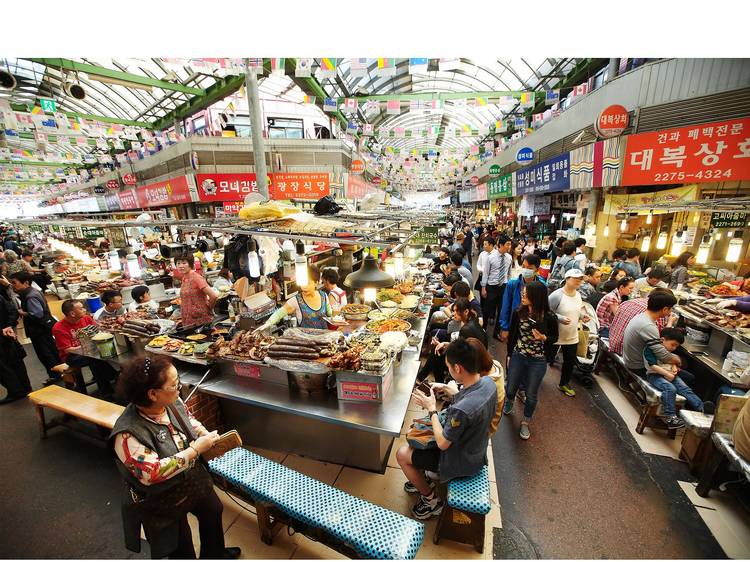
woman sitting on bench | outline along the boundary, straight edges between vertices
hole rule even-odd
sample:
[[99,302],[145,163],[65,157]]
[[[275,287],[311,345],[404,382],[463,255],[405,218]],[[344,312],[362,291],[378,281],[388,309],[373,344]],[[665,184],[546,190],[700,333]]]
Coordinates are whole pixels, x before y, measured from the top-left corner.
[[139,357],[124,366],[118,380],[118,392],[129,404],[115,423],[110,439],[116,454],[116,464],[126,484],[122,514],[127,549],[140,553],[139,529],[142,523],[151,548],[152,558],[196,559],[187,513],[195,514],[199,522],[201,548],[201,559],[237,559],[240,554],[240,547],[225,548],[222,521],[223,506],[213,489],[212,479],[199,459],[200,454],[209,450],[219,439],[216,432],[208,432],[200,422],[189,416],[179,393],[182,386],[169,357]]

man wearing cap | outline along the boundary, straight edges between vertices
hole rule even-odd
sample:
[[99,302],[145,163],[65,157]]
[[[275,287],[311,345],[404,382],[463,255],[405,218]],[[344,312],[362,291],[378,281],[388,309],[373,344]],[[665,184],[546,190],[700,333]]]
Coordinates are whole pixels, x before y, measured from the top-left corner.
[[563,362],[560,383],[558,388],[565,396],[575,397],[575,391],[569,386],[575,364],[578,341],[578,329],[579,319],[586,323],[591,319],[586,315],[581,296],[577,289],[583,284],[584,273],[578,269],[570,269],[565,273],[563,286],[550,294],[549,299],[550,310],[558,316],[558,339],[555,345],[559,346],[563,356]]

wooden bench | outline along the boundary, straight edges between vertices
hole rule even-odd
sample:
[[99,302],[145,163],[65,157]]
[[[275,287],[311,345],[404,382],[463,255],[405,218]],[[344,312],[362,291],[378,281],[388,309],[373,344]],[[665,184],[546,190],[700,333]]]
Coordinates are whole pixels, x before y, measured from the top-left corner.
[[379,559],[413,559],[422,543],[424,535],[424,524],[361,499],[239,447],[209,461],[209,468],[217,485],[255,506],[261,539],[265,543],[270,545],[279,529],[285,525],[352,558]]
[[[654,429],[665,429],[666,425],[659,416],[661,409],[661,392],[651,385],[648,381],[634,373],[625,366],[624,359],[619,355],[610,351],[608,338],[601,338],[600,342],[603,347],[605,359],[597,367],[601,368],[604,364],[608,364],[618,380],[618,387],[636,399],[640,412],[639,419],[635,429],[637,433],[642,434],[647,427]],[[678,394],[676,398],[676,410],[678,414],[681,407],[685,405],[686,399]],[[676,434],[676,429],[667,429],[668,436],[674,440]]]
[[473,545],[479,554],[484,551],[485,517],[490,511],[491,505],[489,474],[486,464],[479,473],[472,477],[455,479],[450,481],[440,489],[445,503],[434,532],[433,541],[437,545],[442,538]]
[[118,417],[122,414],[125,407],[54,385],[29,393],[28,398],[35,404],[41,437],[46,438],[48,429],[61,424],[60,420],[46,423],[44,408],[50,408],[72,417],[92,423],[104,429],[111,430]]

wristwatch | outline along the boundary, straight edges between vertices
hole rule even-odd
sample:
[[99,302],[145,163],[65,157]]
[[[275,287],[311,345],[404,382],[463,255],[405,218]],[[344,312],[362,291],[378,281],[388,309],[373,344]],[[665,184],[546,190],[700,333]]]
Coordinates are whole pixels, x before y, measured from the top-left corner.
[[433,414],[438,414],[438,411],[436,410],[431,410],[427,413],[429,414],[429,418],[431,419]]

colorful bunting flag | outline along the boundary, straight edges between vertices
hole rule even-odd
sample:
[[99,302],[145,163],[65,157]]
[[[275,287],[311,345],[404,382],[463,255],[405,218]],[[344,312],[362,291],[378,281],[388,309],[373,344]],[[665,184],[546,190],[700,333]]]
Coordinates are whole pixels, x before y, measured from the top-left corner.
[[541,126],[543,123],[543,113],[537,113],[532,115],[532,126],[536,128],[537,127]]
[[421,104],[420,100],[410,100],[409,103],[409,112],[418,111],[421,109]]
[[368,58],[355,58],[351,60],[350,65],[350,69],[349,73],[351,77],[362,77],[366,76],[368,72],[369,60]]
[[523,128],[527,127],[526,126],[526,119],[523,117],[516,117],[514,121],[514,125],[516,129]]
[[409,74],[426,73],[428,68],[429,62],[429,58],[409,58]]
[[45,112],[43,110],[40,106],[34,106],[33,108],[32,106],[31,113],[33,115],[44,115]]
[[380,108],[380,103],[376,100],[367,100],[365,105],[365,109],[366,113],[375,112],[379,112]]
[[433,99],[435,100],[431,100],[425,101],[423,103],[423,108],[431,110],[437,110],[442,109],[443,105],[443,101],[439,99]]
[[315,104],[316,100],[316,96],[304,95],[303,99],[303,103],[310,104]]
[[534,103],[534,92],[522,92],[520,98],[520,108],[528,108],[533,107]]
[[250,71],[255,72],[256,75],[261,75],[264,73],[263,62],[263,58],[247,58],[247,64]]
[[487,99],[483,97],[476,97],[475,100],[475,107],[482,107],[487,105]]
[[461,136],[471,136],[472,132],[470,125],[466,124],[462,126],[461,131]]
[[377,71],[378,75],[383,77],[390,76],[394,76],[396,73],[396,58],[377,58]]
[[374,125],[372,124],[367,124],[367,123],[363,125],[363,135],[372,136],[374,133]]
[[336,99],[326,97],[324,101],[323,108],[324,112],[336,112],[338,109],[338,105]]
[[573,96],[583,96],[587,94],[589,90],[589,88],[588,83],[584,83],[574,87],[572,93]]
[[352,134],[356,134],[358,130],[357,124],[353,121],[349,121],[348,120],[346,132]]
[[485,152],[490,154],[494,153],[494,141],[486,141],[484,144]]
[[467,106],[467,100],[464,98],[460,98],[458,99],[454,99],[453,102],[453,108],[456,109],[465,109]]
[[389,114],[399,114],[401,110],[400,104],[400,100],[388,100],[387,103],[387,109],[386,113]]
[[296,58],[295,73],[295,77],[311,77],[312,73],[313,58]]
[[479,154],[479,146],[477,145],[472,145],[470,148],[469,153],[473,155]]
[[344,112],[349,113],[355,113],[358,108],[358,100],[355,98],[346,98],[344,104],[343,108]]
[[320,58],[320,65],[319,76],[322,78],[331,78],[335,77],[337,69],[338,62],[338,58]]
[[495,133],[501,133],[506,131],[507,129],[507,124],[505,120],[497,120],[495,123]]
[[285,75],[285,58],[270,58],[271,66],[271,73],[275,75]]
[[498,105],[502,107],[507,107],[514,106],[516,102],[515,98],[511,95],[504,95],[506,96],[501,96],[498,100]]
[[545,105],[553,105],[560,101],[560,90],[545,90]]

